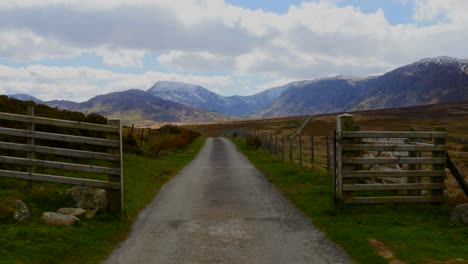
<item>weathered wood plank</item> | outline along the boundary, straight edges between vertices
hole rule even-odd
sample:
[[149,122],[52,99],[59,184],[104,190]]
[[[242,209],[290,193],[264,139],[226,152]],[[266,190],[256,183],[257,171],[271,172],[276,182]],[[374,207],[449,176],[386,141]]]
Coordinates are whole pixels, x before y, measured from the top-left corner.
[[462,174],[458,168],[456,166],[452,160],[448,153],[446,154],[447,162],[447,167],[455,178],[467,197],[468,197],[468,184],[465,180]]
[[64,156],[85,158],[112,161],[120,161],[120,156],[118,155],[100,152],[85,151],[70,149],[58,148],[39,146],[36,145],[34,146],[23,144],[4,142],[0,142],[0,149],[23,151],[40,153],[57,155]]
[[117,140],[113,140],[97,138],[88,137],[76,136],[61,134],[41,132],[32,132],[25,130],[6,128],[0,127],[0,134],[5,135],[23,137],[28,138],[41,139],[74,143],[95,145],[111,147],[117,148],[120,147],[120,142]]
[[377,131],[344,131],[342,135],[343,138],[422,138],[426,139],[431,138],[446,138],[446,132],[407,132]]
[[[123,161],[119,159],[119,162],[113,162],[112,165],[117,168],[120,173],[118,176],[111,174],[108,175],[109,182],[116,182],[120,183],[121,188],[117,190],[112,190],[108,192],[109,204],[109,212],[122,213],[123,211],[123,187],[124,189],[123,180]],[[111,149],[108,151],[112,154],[118,154],[122,159],[123,155],[122,150],[122,134],[121,129],[118,135],[114,134],[108,134],[108,138],[111,140],[117,140],[121,143],[119,149]],[[110,119],[112,120],[108,120],[108,124],[114,126],[121,128],[120,120],[114,119]]]
[[20,179],[29,180],[51,182],[78,185],[84,186],[101,188],[110,189],[120,189],[121,185],[117,182],[109,182],[89,179],[77,178],[61,176],[33,173],[12,171],[0,170],[0,177],[4,177]]
[[404,184],[359,184],[343,185],[343,191],[374,191],[395,190],[432,190],[437,189],[442,190],[445,188],[445,184],[441,183],[408,183]]
[[105,125],[90,123],[81,122],[55,119],[40,117],[27,116],[0,112],[0,119],[5,120],[21,122],[37,124],[56,126],[62,127],[82,129],[94,131],[117,133],[119,132],[119,128],[111,125]]
[[[435,164],[432,165],[432,169],[435,170],[444,170],[446,166],[446,151],[433,151],[432,153],[432,157],[435,158],[440,158],[444,160],[444,162],[443,163]],[[433,142],[431,142],[435,145],[447,145],[447,141],[446,138],[433,138]],[[432,178],[430,179],[431,183],[444,183],[444,178],[440,177],[436,177],[438,178]],[[434,127],[433,130],[434,131],[441,133],[445,133],[447,128],[443,127]],[[430,193],[434,196],[441,196],[443,195],[443,191],[441,190],[434,190]]]
[[358,178],[381,177],[445,177],[446,173],[444,169],[439,171],[435,170],[426,170],[410,171],[406,171],[401,171],[343,171],[343,178]]
[[445,164],[446,161],[445,158],[433,158],[419,157],[415,158],[407,157],[391,157],[387,158],[381,157],[371,158],[367,158],[343,158],[343,163],[346,164]]
[[68,170],[86,172],[107,174],[120,176],[121,170],[119,169],[96,166],[78,164],[66,163],[51,161],[38,160],[23,158],[3,156],[0,156],[0,163],[13,164],[17,165],[30,166]]
[[349,204],[366,204],[387,203],[435,203],[444,202],[444,198],[441,196],[413,196],[415,197],[407,196],[396,196],[394,197],[366,197],[344,198],[342,202]]
[[343,145],[343,151],[393,151],[397,152],[402,151],[419,151],[423,152],[425,151],[429,152],[436,151],[447,151],[448,147],[446,146],[437,146],[407,145],[388,145],[368,144],[353,144],[349,145]]

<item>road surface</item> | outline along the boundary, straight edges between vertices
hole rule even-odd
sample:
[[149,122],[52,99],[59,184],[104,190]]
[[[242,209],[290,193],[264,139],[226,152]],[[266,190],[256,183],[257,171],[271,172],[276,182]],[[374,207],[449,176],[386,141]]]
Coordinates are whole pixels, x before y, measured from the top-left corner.
[[287,264],[302,263],[353,263],[343,251],[312,225],[311,221],[291,205],[237,149],[231,142],[224,138],[208,138],[199,155],[192,162],[162,188],[151,204],[141,212],[134,226],[130,237],[117,248],[105,263],[194,263],[243,263]]

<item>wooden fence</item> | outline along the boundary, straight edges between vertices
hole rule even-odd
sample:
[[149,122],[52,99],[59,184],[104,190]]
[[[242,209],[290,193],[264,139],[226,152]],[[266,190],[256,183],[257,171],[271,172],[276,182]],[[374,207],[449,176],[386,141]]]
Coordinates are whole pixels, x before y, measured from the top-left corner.
[[[36,181],[53,182],[102,188],[108,189],[109,203],[109,211],[116,213],[122,212],[123,204],[123,173],[122,150],[122,132],[120,120],[109,120],[107,125],[95,124],[39,117],[34,117],[34,108],[28,108],[28,115],[21,115],[5,113],[0,113],[0,143],[0,177],[5,177]],[[72,171],[79,172],[79,178],[58,175],[64,171]],[[100,178],[107,178],[107,180],[101,180],[91,179],[99,174]],[[65,133],[51,133],[57,131],[65,131]],[[100,166],[89,165],[96,163]],[[36,128],[41,126],[41,130]]]
[[345,203],[397,203],[420,202],[443,202],[443,197],[447,147],[445,129],[440,127],[428,132],[415,131],[397,132],[358,131],[351,115],[344,114],[338,117],[337,121],[336,144],[335,197]]
[[308,136],[302,135],[288,136],[276,135],[258,130],[246,129],[240,129],[238,130],[226,131],[225,134],[233,135],[234,133],[238,136],[243,137],[257,137],[260,142],[260,146],[276,156],[283,161],[303,166],[317,166],[324,168],[328,171],[332,170],[332,136]]

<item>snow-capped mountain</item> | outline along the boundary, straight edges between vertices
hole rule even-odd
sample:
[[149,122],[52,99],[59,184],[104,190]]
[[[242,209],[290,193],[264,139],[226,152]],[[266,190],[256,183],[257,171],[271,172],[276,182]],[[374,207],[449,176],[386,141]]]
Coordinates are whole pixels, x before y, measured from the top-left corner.
[[[88,112],[97,111],[109,116],[123,111],[129,116],[136,113],[149,119],[156,120],[206,120],[221,120],[227,116],[242,116],[265,117],[303,115],[356,110],[378,109],[441,103],[468,102],[468,60],[449,57],[438,57],[426,59],[401,67],[379,76],[339,76],[295,82],[282,86],[269,89],[251,96],[222,96],[200,86],[185,83],[161,81],[156,83],[146,92],[132,90],[120,93],[115,93],[99,96],[84,103],[77,103],[65,101],[51,101],[45,103],[63,108]],[[27,95],[16,96],[22,100],[33,100]],[[120,98],[126,98],[123,102]]]
[[340,76],[315,80],[286,91],[283,95],[270,106],[257,113],[256,116],[264,117],[273,116],[304,115],[355,110],[379,109],[429,104],[459,102],[468,102],[468,61],[450,57],[437,57],[422,60],[396,69],[380,76],[354,77]]
[[178,82],[158,81],[147,91],[150,93],[161,98],[179,103],[196,107],[209,111],[235,116],[244,116],[255,112],[269,105],[274,101],[281,96],[284,91],[294,86],[292,85],[274,88],[249,96],[233,96],[225,97],[217,94],[203,87],[191,84]]

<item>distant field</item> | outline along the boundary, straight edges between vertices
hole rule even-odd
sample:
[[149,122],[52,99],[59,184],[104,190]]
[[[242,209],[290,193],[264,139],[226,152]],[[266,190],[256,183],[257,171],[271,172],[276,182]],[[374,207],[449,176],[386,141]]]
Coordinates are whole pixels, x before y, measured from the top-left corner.
[[[420,130],[430,130],[437,125],[446,127],[449,139],[449,154],[468,181],[468,102],[459,104],[443,104],[390,109],[360,111],[351,113],[360,130],[387,131],[407,131],[412,128]],[[297,117],[274,118],[255,120],[247,120],[205,124],[191,124],[186,126],[190,129],[199,132],[207,136],[218,136],[237,129],[254,129],[269,134],[281,136],[288,136],[296,133],[308,116],[299,116]],[[302,131],[305,138],[314,136],[315,143],[322,147],[315,154],[319,162],[326,161],[325,140],[325,136],[331,136],[336,127],[336,117],[343,113],[334,113],[314,116]],[[447,187],[447,194],[452,201],[459,203],[463,201],[468,202],[467,198],[462,194],[453,177],[449,176],[446,181]],[[306,142],[304,154],[308,155],[307,144]],[[299,140],[295,139],[296,145]],[[304,160],[308,159],[307,155]]]

